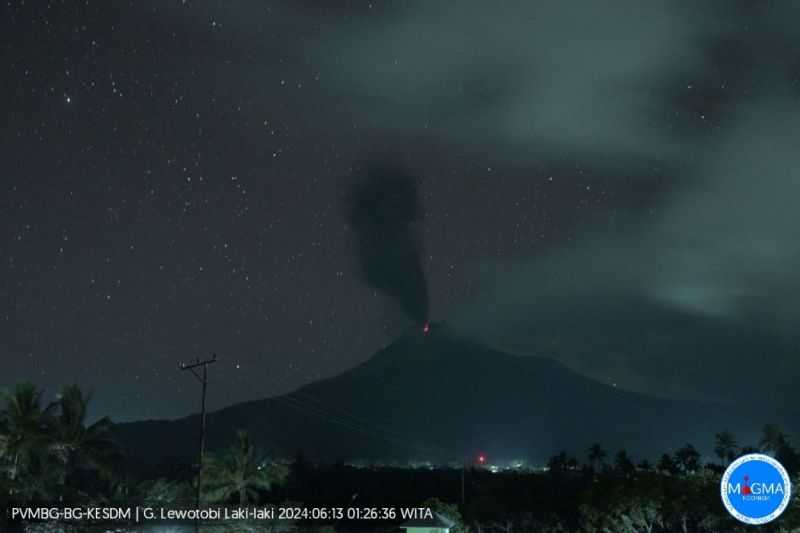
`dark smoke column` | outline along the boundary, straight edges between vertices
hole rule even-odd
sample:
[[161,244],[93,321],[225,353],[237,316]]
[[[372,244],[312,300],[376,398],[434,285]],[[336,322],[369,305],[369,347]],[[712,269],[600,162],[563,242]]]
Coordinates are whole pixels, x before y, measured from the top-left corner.
[[429,305],[427,283],[422,263],[422,246],[416,225],[425,216],[415,181],[403,169],[385,165],[369,167],[367,172],[353,187],[348,198],[347,219],[356,234],[358,252],[363,277],[367,283],[388,295],[398,303],[407,315],[420,324],[427,323]]

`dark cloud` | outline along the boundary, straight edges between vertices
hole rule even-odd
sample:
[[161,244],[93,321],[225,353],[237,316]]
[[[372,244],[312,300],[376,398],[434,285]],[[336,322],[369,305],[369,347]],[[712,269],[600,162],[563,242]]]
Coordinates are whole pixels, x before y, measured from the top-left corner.
[[[482,277],[494,286],[464,318],[467,329],[479,328],[488,339],[513,343],[519,349],[533,348],[552,351],[593,376],[619,375],[621,367],[628,382],[648,391],[671,395],[698,395],[733,401],[755,402],[761,397],[788,397],[800,375],[793,349],[800,297],[800,243],[795,236],[798,218],[795,202],[800,193],[796,172],[800,161],[794,144],[800,133],[792,117],[798,113],[798,99],[785,92],[755,96],[740,110],[727,109],[733,123],[714,139],[706,140],[689,168],[694,179],[672,190],[646,218],[632,217],[625,224],[626,232],[586,231],[576,242],[544,257],[506,261],[484,266]],[[761,378],[743,388],[734,385],[743,369],[758,365]],[[553,348],[543,340],[571,338],[566,347]]]
[[[428,315],[422,272],[428,273],[432,314],[489,341],[523,352],[551,354],[590,375],[643,391],[755,403],[759,397],[789,403],[798,374],[795,357],[799,267],[796,227],[798,111],[800,48],[799,7],[794,3],[633,1],[465,2],[190,2],[83,5],[19,4],[5,6],[0,25],[8,39],[10,111],[2,127],[9,184],[3,201],[2,297],[15,305],[3,318],[4,348],[14,359],[7,378],[100,383],[97,395],[126,417],[193,410],[196,392],[173,371],[178,360],[217,347],[249,371],[219,365],[220,400],[228,403],[281,392],[355,365],[397,334],[404,324],[382,317],[371,285],[385,291],[417,321]],[[358,238],[369,259],[361,277],[341,211],[345,179],[371,145],[405,155],[398,186],[415,207],[394,221],[360,215],[369,231]],[[385,224],[402,245],[404,265],[383,264],[396,250],[368,234]],[[766,378],[740,383],[755,360]],[[163,398],[146,409],[130,399]],[[420,184],[421,199],[410,192],[406,177]],[[403,233],[406,221],[420,234]],[[425,224],[414,217],[425,208]]]
[[429,305],[428,287],[423,265],[423,249],[418,226],[424,215],[421,201],[414,178],[401,168],[381,162],[370,164],[362,178],[353,185],[348,198],[347,219],[355,233],[358,257],[364,280],[370,285],[392,298],[410,318],[421,324],[428,319]]
[[[328,83],[339,93],[352,97],[375,135],[410,136],[422,131],[429,142],[442,143],[449,152],[464,148],[516,166],[515,180],[536,182],[551,173],[561,180],[588,181],[557,161],[583,161],[617,197],[625,195],[631,181],[644,180],[647,189],[664,192],[644,208],[618,203],[607,212],[601,208],[545,253],[481,260],[471,267],[484,291],[470,311],[453,310],[467,330],[491,341],[513,339],[518,350],[548,349],[537,337],[573,337],[575,351],[555,350],[559,357],[596,376],[624,374],[630,386],[665,394],[753,400],[780,384],[785,395],[792,389],[786,374],[793,357],[786,345],[798,316],[792,302],[800,300],[794,199],[799,197],[794,172],[800,163],[792,140],[799,137],[791,118],[797,114],[797,30],[785,22],[797,14],[789,4],[704,6],[668,2],[630,3],[613,11],[583,2],[554,2],[500,7],[468,2],[457,11],[428,4],[354,27],[347,35],[321,34]],[[775,381],[740,390],[729,387],[739,369],[766,353]],[[652,168],[664,168],[668,187],[653,177]]]

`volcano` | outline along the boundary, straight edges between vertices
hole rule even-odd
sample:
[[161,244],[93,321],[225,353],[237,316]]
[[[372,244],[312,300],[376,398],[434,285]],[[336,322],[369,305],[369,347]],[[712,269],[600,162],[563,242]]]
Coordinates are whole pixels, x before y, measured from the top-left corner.
[[[690,442],[703,451],[712,447],[714,432],[733,427],[743,441],[754,441],[757,427],[727,407],[706,403],[663,399],[618,389],[583,376],[546,357],[512,355],[467,339],[444,324],[431,323],[427,331],[417,325],[363,363],[335,377],[313,383],[285,395],[237,404],[208,414],[208,449],[226,447],[237,429],[247,429],[258,446],[274,455],[291,457],[300,452],[312,460],[323,461],[363,459],[377,461],[407,460],[460,461],[480,450],[494,460],[524,458],[538,463],[562,449],[583,457],[589,445],[599,441],[607,450],[625,449],[638,458],[652,458]],[[120,440],[134,460],[150,464],[167,459],[191,461],[195,455],[198,426],[197,415],[177,420],[137,422],[119,425]]]

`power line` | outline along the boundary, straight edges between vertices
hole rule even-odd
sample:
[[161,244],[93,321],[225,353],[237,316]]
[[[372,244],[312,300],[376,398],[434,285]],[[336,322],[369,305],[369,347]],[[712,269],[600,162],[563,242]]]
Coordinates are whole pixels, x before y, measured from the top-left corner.
[[[332,413],[335,409],[342,416],[350,419],[364,426],[370,427],[375,431],[380,432],[394,439],[403,440],[407,438],[404,434],[373,425],[364,421],[341,406],[327,405],[317,398],[307,393],[297,391],[288,395],[294,397],[301,396],[306,398],[319,405],[321,409],[326,409]],[[425,446],[420,445],[416,446],[421,449],[427,448],[430,449],[435,449],[439,451],[446,451],[443,447],[432,445]]]
[[311,405],[297,396],[298,392],[281,397],[271,398],[314,416],[319,417],[350,430],[370,434],[377,438],[393,444],[399,445],[409,450],[417,452],[421,451],[428,452],[433,450],[445,452],[443,447],[431,445],[423,445],[411,442],[401,434],[375,426],[353,415],[339,407],[341,414],[337,414],[329,407],[323,407],[321,401],[309,395],[303,394],[309,399],[321,405]]

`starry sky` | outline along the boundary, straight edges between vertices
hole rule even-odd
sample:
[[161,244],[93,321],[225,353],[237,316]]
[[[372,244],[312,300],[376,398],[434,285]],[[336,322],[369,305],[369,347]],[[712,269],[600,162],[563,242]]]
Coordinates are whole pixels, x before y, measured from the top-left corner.
[[94,391],[94,411],[121,420],[183,416],[197,408],[199,388],[177,364],[217,352],[208,395],[211,409],[284,392],[355,366],[402,333],[412,323],[393,301],[363,281],[345,205],[352,182],[375,153],[415,176],[425,216],[419,224],[432,318],[450,323],[480,340],[521,354],[549,355],[605,383],[664,396],[791,409],[799,376],[800,248],[796,203],[800,195],[800,7],[794,2],[652,1],[459,2],[310,0],[215,2],[192,0],[80,1],[10,0],[0,5],[1,94],[0,193],[0,387],[28,379],[52,392],[73,381]]

